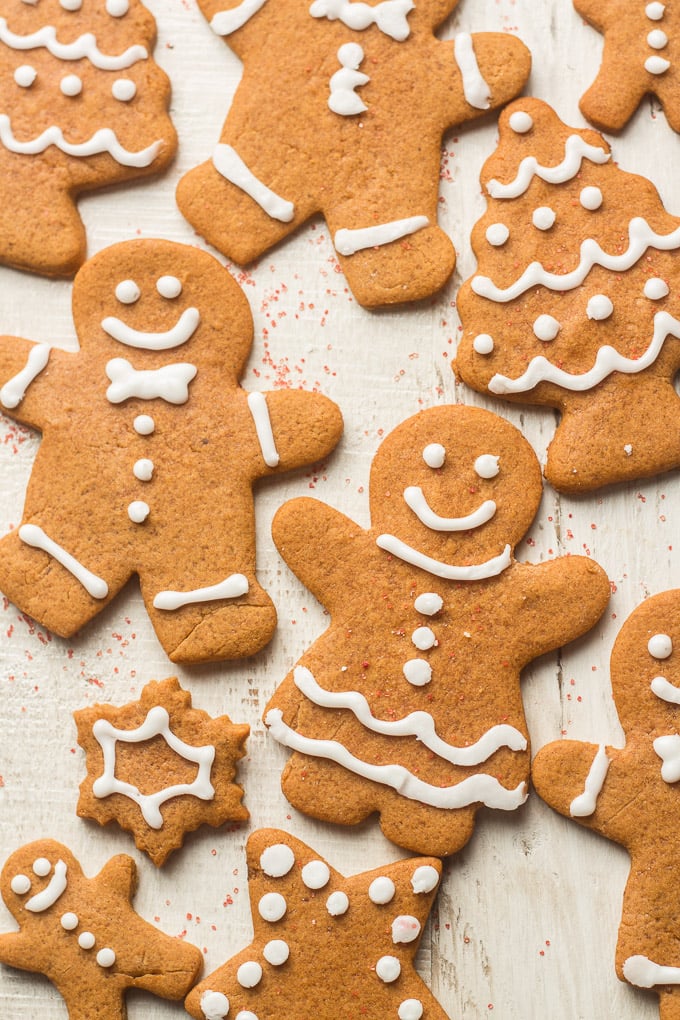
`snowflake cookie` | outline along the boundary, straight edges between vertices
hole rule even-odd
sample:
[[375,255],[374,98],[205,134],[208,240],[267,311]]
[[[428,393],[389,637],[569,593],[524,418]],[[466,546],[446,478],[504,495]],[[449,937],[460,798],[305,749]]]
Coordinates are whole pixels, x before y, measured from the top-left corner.
[[337,406],[319,394],[295,390],[248,393],[237,383],[251,349],[253,325],[247,300],[227,270],[215,258],[195,248],[158,239],[120,243],[99,253],[79,271],[73,287],[73,314],[81,348],[76,354],[11,337],[0,337],[0,409],[44,434],[28,487],[22,525],[0,541],[0,590],[21,609],[58,634],[68,637],[104,608],[134,573],[139,575],[143,599],[159,639],[173,662],[193,662],[250,655],[264,647],[276,626],[276,611],[255,577],[255,528],[252,486],[258,478],[312,463],[326,455],[338,441],[343,423]]
[[145,685],[139,700],[120,707],[100,703],[75,712],[79,743],[86,752],[88,774],[81,785],[77,813],[103,825],[112,820],[133,833],[137,847],[147,853],[156,866],[161,866],[173,850],[181,846],[185,834],[204,824],[219,826],[226,821],[244,821],[250,814],[242,804],[243,789],[234,782],[237,761],[243,757],[250,726],[233,724],[227,715],[213,719],[206,713],[192,707],[190,694],[182,689],[175,677]]
[[272,697],[264,716],[270,734],[294,752],[283,773],[282,788],[292,805],[314,817],[351,825],[378,811],[385,836],[409,850],[441,856],[455,852],[470,838],[480,806],[512,811],[526,800],[530,753],[520,690],[520,671],[533,659],[584,633],[598,620],[609,598],[609,584],[600,566],[585,557],[571,556],[534,565],[516,562],[512,551],[527,531],[541,500],[541,474],[535,454],[515,427],[487,410],[459,405],[431,407],[402,423],[382,442],[373,462],[370,480],[371,527],[366,531],[337,511],[311,498],[286,502],[274,519],[273,536],[285,560],[331,615],[331,625],[300,660]]
[[72,275],[85,259],[86,235],[75,202],[77,194],[158,172],[167,166],[176,150],[176,135],[167,114],[170,90],[168,79],[151,58],[156,33],[154,17],[136,0],[0,0],[0,262],[49,275]]
[[677,278],[680,282],[680,220],[666,212],[657,192],[649,180],[623,171],[612,161],[609,146],[597,132],[570,128],[543,102],[528,98],[511,105],[500,117],[500,145],[484,166],[481,177],[488,197],[488,210],[472,231],[472,245],[478,260],[478,272],[462,286],[456,302],[464,329],[454,368],[467,384],[485,394],[557,408],[562,416],[548,451],[545,475],[561,491],[587,491],[607,484],[648,476],[680,466],[680,401],[672,384],[680,366],[680,308]]
[[253,833],[247,844],[249,891],[254,931],[253,943],[199,983],[190,993],[184,1005],[195,1020],[221,1020],[232,1016],[241,1020],[336,1020],[340,1017],[364,1016],[373,1020],[446,1020],[446,1015],[414,969],[414,957],[440,880],[441,862],[431,857],[402,860],[379,869],[347,877],[334,870],[309,847],[281,830],[265,829]]
[[196,947],[159,931],[136,913],[131,904],[137,881],[136,864],[126,854],[113,857],[95,878],[88,879],[70,850],[54,840],[44,839],[25,846],[10,856],[0,875],[1,894],[20,931],[0,934],[0,963],[47,976],[64,998],[70,1020],[126,1020],[125,992],[132,988],[142,989],[162,998],[177,1000],[186,996],[202,969],[202,952]]
[[626,737],[623,749],[562,739],[540,749],[533,763],[532,778],[538,794],[557,811],[625,847],[630,855],[630,871],[624,894],[616,957],[617,976],[640,988],[653,988],[659,996],[661,1020],[676,1020],[680,1015],[680,951],[678,943],[678,909],[677,871],[680,852],[680,715],[680,590],[671,590],[649,598],[638,607],[623,624],[611,654],[611,682],[616,708]]
[[227,39],[245,69],[212,158],[182,178],[177,193],[179,207],[191,224],[218,249],[241,264],[252,261],[319,211],[326,218],[340,266],[357,301],[369,307],[419,299],[435,293],[446,281],[455,266],[455,253],[447,235],[436,225],[441,143],[443,132],[494,110],[521,92],[530,71],[530,53],[519,40],[505,33],[457,34],[454,39],[437,40],[433,33],[457,5],[458,0],[383,0],[373,6],[357,0],[240,0],[198,0],[215,33]]

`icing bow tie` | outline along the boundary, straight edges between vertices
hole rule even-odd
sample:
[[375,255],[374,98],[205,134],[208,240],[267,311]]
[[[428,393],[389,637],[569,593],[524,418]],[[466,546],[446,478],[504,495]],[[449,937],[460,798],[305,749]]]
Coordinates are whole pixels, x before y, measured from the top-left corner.
[[670,734],[656,738],[653,742],[653,747],[656,754],[662,759],[661,775],[665,782],[670,783],[676,783],[680,778],[680,736],[676,734]]
[[137,370],[124,358],[114,358],[106,364],[106,374],[111,383],[106,392],[107,399],[112,403],[117,404],[131,397],[135,397],[147,400],[160,398],[172,404],[183,404],[189,399],[189,384],[197,374],[197,368],[189,363],[174,363],[152,370]]

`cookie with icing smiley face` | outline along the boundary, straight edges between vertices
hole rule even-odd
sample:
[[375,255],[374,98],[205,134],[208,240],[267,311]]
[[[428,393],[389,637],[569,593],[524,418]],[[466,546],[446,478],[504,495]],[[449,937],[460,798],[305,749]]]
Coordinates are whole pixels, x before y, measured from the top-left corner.
[[0,541],[0,590],[24,611],[61,636],[70,636],[107,605],[133,574],[139,575],[143,599],[159,639],[173,662],[197,662],[251,655],[268,643],[276,624],[276,610],[256,579],[253,486],[257,479],[320,460],[335,446],[343,421],[336,405],[322,395],[296,390],[247,393],[238,383],[252,344],[252,318],[246,298],[227,270],[205,252],[169,241],[125,241],[99,253],[80,270],[74,283],[73,316],[81,346],[77,355],[15,338],[0,337],[0,405],[5,412],[42,432],[42,440],[29,483],[21,526]]
[[540,467],[530,446],[512,425],[487,410],[459,405],[433,407],[403,422],[382,443],[373,462],[370,479],[371,526],[366,530],[327,505],[307,498],[288,501],[274,518],[273,535],[284,559],[331,615],[329,628],[304,654],[271,698],[264,717],[270,734],[293,752],[283,772],[282,788],[292,805],[317,818],[352,825],[377,812],[385,835],[405,849],[442,856],[455,852],[470,838],[480,806],[512,811],[526,800],[530,752],[520,692],[520,672],[532,659],[580,635],[596,622],[608,601],[609,583],[600,566],[585,557],[571,556],[534,565],[516,562],[513,551],[530,526],[541,499]]

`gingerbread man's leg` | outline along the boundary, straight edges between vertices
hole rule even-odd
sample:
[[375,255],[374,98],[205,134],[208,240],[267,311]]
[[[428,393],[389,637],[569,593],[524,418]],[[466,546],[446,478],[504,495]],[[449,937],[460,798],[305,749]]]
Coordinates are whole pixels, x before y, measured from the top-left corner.
[[660,1020],[680,1020],[680,987],[669,988],[659,991],[659,1014]]

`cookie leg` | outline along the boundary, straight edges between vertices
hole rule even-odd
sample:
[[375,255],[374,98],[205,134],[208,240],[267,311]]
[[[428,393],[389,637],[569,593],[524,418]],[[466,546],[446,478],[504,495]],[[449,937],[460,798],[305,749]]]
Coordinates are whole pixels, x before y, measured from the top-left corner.
[[353,825],[360,823],[376,810],[377,803],[376,786],[333,762],[294,752],[284,768],[281,779],[281,787],[285,796],[294,807],[309,816],[338,824]]
[[473,833],[478,805],[452,810],[440,809],[407,799],[392,791],[387,792],[380,809],[380,825],[385,837],[402,848],[421,855],[445,857],[455,853],[467,844]]

